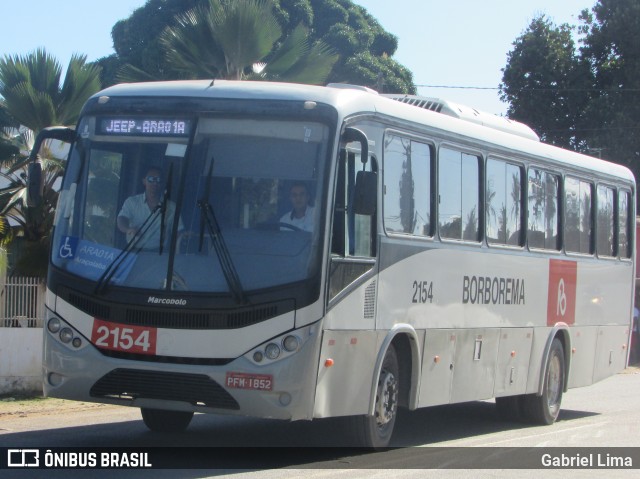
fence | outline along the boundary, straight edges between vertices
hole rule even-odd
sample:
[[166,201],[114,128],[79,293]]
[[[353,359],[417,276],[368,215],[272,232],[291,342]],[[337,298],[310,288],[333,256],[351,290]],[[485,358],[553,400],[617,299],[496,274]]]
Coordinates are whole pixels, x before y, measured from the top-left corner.
[[33,277],[7,277],[4,281],[0,280],[0,327],[20,327],[27,328],[42,327],[44,320],[44,312],[45,286],[44,279]]

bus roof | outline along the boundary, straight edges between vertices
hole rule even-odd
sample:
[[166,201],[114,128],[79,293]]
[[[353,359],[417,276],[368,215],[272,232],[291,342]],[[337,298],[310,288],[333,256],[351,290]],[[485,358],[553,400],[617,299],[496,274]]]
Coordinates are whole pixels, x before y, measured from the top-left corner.
[[424,107],[418,102],[405,100],[418,98],[401,95],[380,95],[369,88],[344,84],[331,84],[327,87],[285,83],[217,80],[190,80],[179,81],[136,83],[115,85],[97,93],[94,98],[105,96],[151,96],[203,98],[235,98],[240,100],[265,99],[274,100],[313,101],[333,105],[338,111],[341,118],[364,113],[393,117],[495,145],[503,149],[542,159],[621,178],[635,182],[632,172],[624,166],[546,144],[538,141],[537,136],[528,126],[493,115],[478,112],[470,108],[439,100],[445,106],[439,110]]

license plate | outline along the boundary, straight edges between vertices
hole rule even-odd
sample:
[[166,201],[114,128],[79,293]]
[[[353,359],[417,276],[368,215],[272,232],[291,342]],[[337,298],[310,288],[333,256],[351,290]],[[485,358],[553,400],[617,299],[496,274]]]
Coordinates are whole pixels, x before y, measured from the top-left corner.
[[232,372],[227,372],[225,384],[227,388],[237,389],[260,390],[271,391],[273,387],[273,375],[255,374]]
[[156,355],[157,332],[157,328],[134,326],[108,322],[95,317],[93,326],[91,340],[93,344],[100,348],[116,351],[152,355]]

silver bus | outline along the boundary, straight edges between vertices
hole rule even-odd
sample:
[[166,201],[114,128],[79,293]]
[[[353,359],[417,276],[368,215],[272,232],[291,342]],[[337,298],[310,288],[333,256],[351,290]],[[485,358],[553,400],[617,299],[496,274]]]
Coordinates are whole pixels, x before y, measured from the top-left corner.
[[44,129],[33,151],[29,197],[33,205],[41,201],[41,168],[36,156],[40,143],[53,138],[72,143],[56,211],[47,286],[44,349],[44,386],[46,396],[140,407],[145,424],[154,431],[185,430],[195,413],[231,414],[288,420],[345,417],[357,443],[378,448],[389,445],[399,407],[408,409],[494,398],[499,412],[510,418],[546,424],[555,422],[566,389],[589,385],[626,368],[633,309],[635,180],[628,168],[544,144],[527,126],[444,101],[400,95],[386,97],[366,88],[347,85],[314,86],[213,80],[117,85],[89,99],[75,128]]

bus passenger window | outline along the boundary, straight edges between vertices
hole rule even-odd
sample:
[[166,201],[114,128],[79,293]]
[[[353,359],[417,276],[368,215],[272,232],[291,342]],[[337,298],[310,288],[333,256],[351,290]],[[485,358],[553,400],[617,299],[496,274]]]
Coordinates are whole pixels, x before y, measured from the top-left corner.
[[597,188],[597,253],[601,256],[615,256],[615,241],[614,234],[615,230],[614,201],[614,192],[613,188],[600,185]]
[[555,250],[560,249],[558,204],[559,178],[555,175],[536,169],[530,169],[528,176],[528,230],[527,237],[529,246],[533,248],[541,248]]
[[631,258],[632,254],[630,238],[632,238],[630,227],[632,223],[630,216],[629,200],[630,194],[624,191],[619,191],[618,198],[618,251],[621,258]]
[[494,244],[513,245],[517,246],[522,244],[522,171],[521,167],[498,160],[490,159],[487,162],[486,196],[486,233],[488,242]]
[[426,144],[392,135],[385,137],[384,176],[384,220],[386,231],[390,233],[400,233],[427,236],[431,236],[431,147]]
[[439,156],[439,174],[438,178],[439,188],[439,209],[438,218],[440,235],[444,238],[473,241],[479,241],[479,166],[480,158],[476,156],[446,148],[441,148]]
[[564,234],[566,251],[571,252],[589,254],[593,252],[592,246],[593,224],[592,208],[593,194],[592,195],[593,187],[591,183],[579,180],[568,176],[565,180],[565,232]]

